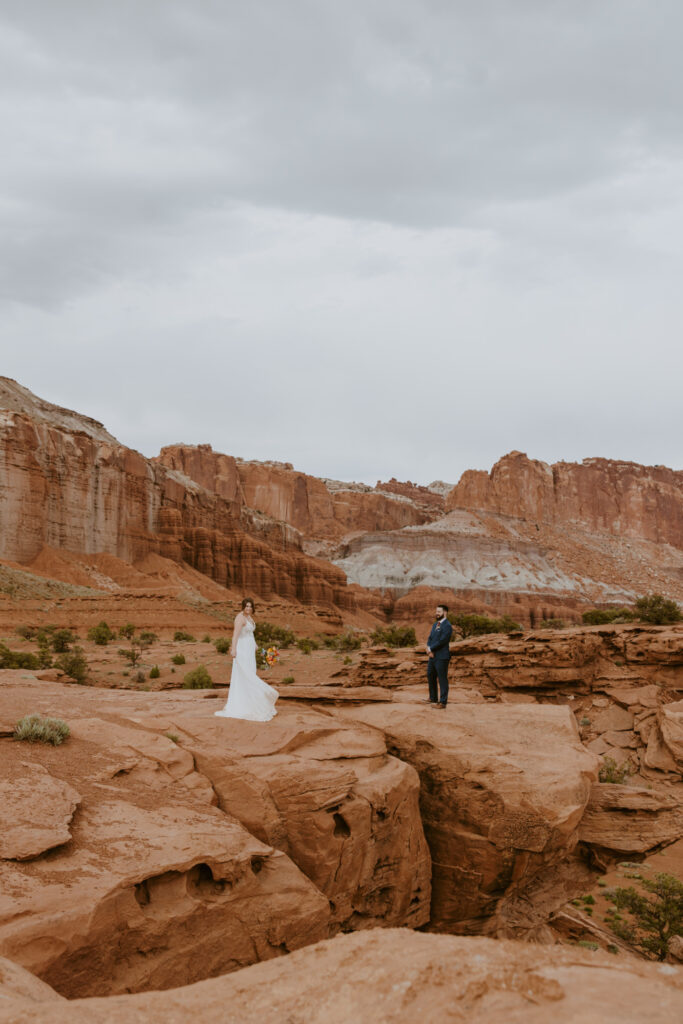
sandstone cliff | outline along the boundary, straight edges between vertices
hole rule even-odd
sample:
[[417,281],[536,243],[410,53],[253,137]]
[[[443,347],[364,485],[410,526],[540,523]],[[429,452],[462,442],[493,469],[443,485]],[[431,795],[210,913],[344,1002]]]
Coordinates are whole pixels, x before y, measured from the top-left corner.
[[[0,558],[30,565],[46,547],[84,553],[107,553],[133,563],[153,552],[190,565],[225,586],[248,588],[260,596],[278,595],[288,599],[354,608],[358,597],[347,587],[344,573],[328,563],[305,555],[298,531],[263,517],[245,515],[237,481],[230,476],[231,460],[224,456],[211,481],[210,490],[186,475],[120,445],[99,423],[39,400],[17,383],[0,378]],[[192,464],[191,470],[201,477],[201,472]]]

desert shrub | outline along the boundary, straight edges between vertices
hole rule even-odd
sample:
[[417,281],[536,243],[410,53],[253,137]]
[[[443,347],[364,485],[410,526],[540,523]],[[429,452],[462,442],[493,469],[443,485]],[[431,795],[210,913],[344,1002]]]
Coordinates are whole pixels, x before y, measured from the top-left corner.
[[567,627],[564,620],[557,618],[552,618],[550,619],[545,619],[540,622],[540,629],[563,629]]
[[320,644],[316,640],[309,638],[299,638],[296,642],[296,646],[306,655],[310,655],[313,650],[317,650],[320,648]]
[[290,629],[282,627],[266,622],[260,622],[256,624],[254,636],[257,645],[264,647],[275,646],[283,648],[287,648],[295,644],[296,640],[294,632]]
[[173,638],[175,642],[196,642],[195,637],[188,633],[181,630],[176,630]]
[[160,668],[156,665],[151,668],[149,675],[149,679],[155,679],[160,677]]
[[62,744],[70,735],[70,728],[63,720],[41,716],[40,714],[36,713],[24,717],[15,724],[14,739],[29,742],[42,742],[56,746]]
[[16,634],[26,640],[33,640],[37,636],[38,628],[34,626],[26,626],[20,625],[15,630]]
[[89,667],[82,648],[76,645],[72,650],[62,653],[55,661],[55,667],[73,679],[78,683],[82,684],[86,683],[89,672]]
[[138,640],[143,647],[147,647],[158,641],[158,635],[152,631],[146,630],[140,633]]
[[174,665],[184,665],[186,662],[185,656],[182,654],[176,654],[170,659]]
[[213,642],[216,649],[217,653],[222,654],[228,654],[230,650],[231,644],[231,639],[227,637],[217,637]]
[[131,648],[118,650],[118,654],[122,656],[133,668],[139,661],[141,657],[142,651],[139,646],[132,642]]
[[610,756],[605,756],[599,771],[599,782],[603,783],[618,784],[623,784],[625,780],[631,773],[631,769],[627,761],[618,766],[614,758]]
[[71,630],[63,628],[55,631],[52,635],[52,648],[55,653],[64,653],[70,650],[72,643],[77,639]]
[[451,623],[462,631],[463,637],[518,631],[522,629],[521,625],[513,620],[509,615],[501,618],[493,618],[488,616],[471,613],[466,613],[454,616],[448,616]]
[[596,952],[599,948],[599,944],[595,942],[588,940],[580,940],[577,942],[577,946],[582,948],[589,949]]
[[288,675],[281,680],[285,684],[290,684],[295,682],[295,680],[294,676],[290,675]]
[[332,636],[321,636],[322,645],[326,648],[340,652],[347,652],[360,649],[361,645],[361,636],[349,630],[343,633]]
[[351,665],[353,660],[350,656],[348,655],[344,657],[343,662],[344,665]]
[[201,642],[207,644],[212,642],[211,639],[210,635],[207,634],[203,637]]
[[146,675],[142,670],[138,669],[133,678],[135,682],[140,683],[144,683],[146,680]]
[[378,628],[371,635],[370,639],[373,644],[399,648],[416,646],[417,642],[415,631],[413,627],[391,625],[385,628]]
[[671,941],[675,936],[683,936],[683,883],[671,874],[657,873],[653,879],[643,879],[641,884],[646,893],[639,892],[634,888],[617,888],[611,898],[617,908],[627,911],[631,917],[631,922],[623,922],[614,915],[610,921],[610,927],[615,934],[638,947],[652,957],[662,961],[666,959]]
[[675,601],[666,599],[660,594],[653,594],[640,597],[636,602],[636,611],[640,620],[656,624],[668,624],[680,621],[682,617],[681,610]]
[[209,688],[213,685],[213,681],[208,671],[204,665],[200,664],[197,668],[187,673],[184,678],[183,687],[191,689]]
[[586,716],[582,716],[582,717],[579,722],[580,727],[586,727],[590,726],[591,722],[590,718]]
[[595,625],[610,624],[616,622],[627,622],[632,621],[635,617],[634,613],[628,608],[620,608],[598,609],[594,608],[582,613],[582,620],[584,624]]
[[37,658],[38,657],[40,668],[50,668],[53,663],[51,647],[46,638],[43,642],[39,642]]
[[106,621],[102,620],[98,625],[90,628],[87,633],[87,639],[97,645],[106,646],[115,636],[114,632],[111,630]]
[[119,628],[118,634],[120,638],[125,638],[130,640],[133,636],[135,632],[135,626],[131,623],[127,623]]
[[0,668],[7,669],[26,669],[33,670],[41,667],[39,659],[36,655],[28,652],[23,652],[11,651],[4,643],[0,643]]
[[595,900],[592,894],[588,894],[582,897],[583,904],[592,906],[595,905]]
[[167,738],[176,744],[180,743],[179,742],[179,735],[174,733],[168,732],[164,734]]

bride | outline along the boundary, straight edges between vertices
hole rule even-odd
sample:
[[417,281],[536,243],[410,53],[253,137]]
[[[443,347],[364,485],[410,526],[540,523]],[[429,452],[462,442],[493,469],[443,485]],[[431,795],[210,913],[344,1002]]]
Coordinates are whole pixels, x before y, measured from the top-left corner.
[[257,676],[255,659],[256,645],[254,635],[254,601],[246,597],[242,602],[242,611],[236,616],[231,647],[233,660],[231,679],[227,703],[221,711],[215,712],[215,716],[222,717],[244,719],[254,721],[268,721],[276,714],[275,703],[279,696],[278,691]]

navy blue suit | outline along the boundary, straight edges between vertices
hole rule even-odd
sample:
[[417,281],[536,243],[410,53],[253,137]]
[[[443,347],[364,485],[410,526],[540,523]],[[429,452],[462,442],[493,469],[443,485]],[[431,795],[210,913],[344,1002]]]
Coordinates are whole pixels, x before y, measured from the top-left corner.
[[449,644],[452,634],[452,627],[447,617],[434,623],[431,629],[427,644],[434,655],[428,659],[427,672],[430,701],[447,704],[449,688],[448,679],[448,671],[450,656]]

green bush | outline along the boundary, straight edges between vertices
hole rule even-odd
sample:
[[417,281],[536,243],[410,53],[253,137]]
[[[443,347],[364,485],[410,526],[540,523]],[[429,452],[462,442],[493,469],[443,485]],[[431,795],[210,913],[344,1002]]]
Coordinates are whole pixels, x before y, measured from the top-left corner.
[[33,640],[36,636],[39,630],[34,626],[22,626],[24,625],[16,627],[15,632],[16,634],[26,640]]
[[45,717],[35,713],[24,717],[16,723],[14,734],[14,740],[30,742],[42,742],[56,746],[62,744],[70,735],[70,728],[63,720]]
[[320,648],[320,644],[316,640],[309,638],[299,638],[296,642],[296,646],[306,655],[310,655],[313,650],[317,650]]
[[683,883],[671,874],[659,873],[652,879],[643,879],[641,883],[647,894],[637,892],[633,887],[615,889],[612,900],[617,908],[626,910],[631,916],[631,923],[616,921],[617,914],[610,920],[610,926],[615,934],[638,947],[646,953],[662,962],[667,957],[671,940],[676,936],[683,936]]
[[618,784],[623,784],[625,780],[631,773],[631,767],[626,761],[619,766],[613,757],[609,756],[605,756],[599,771],[599,782],[603,783]]
[[149,679],[155,679],[160,677],[160,668],[156,665],[151,668],[149,675]]
[[627,622],[631,621],[636,617],[630,609],[622,607],[623,608],[598,609],[594,608],[582,613],[582,620],[584,624],[595,625],[610,624],[616,622]]
[[595,942],[587,940],[580,940],[577,942],[577,946],[595,951],[599,949],[599,944]]
[[494,618],[484,615],[467,613],[449,617],[451,623],[462,631],[463,637],[501,633],[507,633],[522,630],[521,625],[513,620],[509,615],[501,618]]
[[169,740],[176,744],[180,743],[179,742],[179,735],[174,733],[168,732],[164,734]]
[[183,688],[196,689],[209,688],[213,685],[213,681],[205,665],[201,664],[196,668],[184,676]]
[[147,630],[143,631],[139,634],[138,642],[144,647],[148,647],[158,641],[158,635],[152,631]]
[[417,645],[417,638],[413,627],[391,625],[385,628],[378,628],[372,633],[370,638],[372,643],[376,645],[383,645],[396,648],[412,647]]
[[72,643],[77,639],[70,629],[57,629],[52,636],[52,648],[55,653],[63,653],[68,652],[71,648]]
[[267,622],[260,622],[256,624],[254,636],[257,646],[267,647],[272,646],[287,648],[295,644],[296,640],[294,632],[290,629],[283,627],[277,626]]
[[227,637],[217,637],[213,642],[216,649],[217,653],[222,654],[228,654],[230,650],[231,644],[231,639]]
[[89,667],[82,648],[76,645],[72,650],[61,654],[55,661],[55,667],[73,679],[80,684],[86,683],[89,673]]
[[173,638],[175,642],[196,642],[195,637],[188,633],[180,630],[176,630]]
[[290,684],[295,682],[295,680],[294,676],[290,675],[288,675],[282,679],[282,683],[286,684]]
[[106,646],[110,641],[114,639],[115,635],[108,625],[106,621],[102,620],[99,624],[89,629],[87,633],[87,639],[97,645]]
[[28,652],[23,652],[11,651],[4,643],[0,643],[0,669],[23,669],[34,670],[42,667],[38,656]]
[[666,599],[660,594],[653,594],[638,598],[636,602],[636,612],[641,620],[658,625],[679,622],[683,616],[679,607],[675,601]]
[[556,618],[549,619],[545,619],[541,621],[540,626],[541,629],[562,629],[566,628],[566,624],[564,620]]
[[185,656],[182,654],[176,654],[170,659],[174,665],[184,665],[186,662]]
[[323,647],[340,652],[347,652],[360,649],[362,640],[360,635],[349,630],[346,632],[332,636],[321,636]]
[[120,638],[125,638],[130,640],[133,636],[135,632],[135,626],[131,623],[127,623],[119,628],[118,634]]
[[201,642],[207,644],[212,642],[211,639],[210,635],[206,634],[205,634]]

